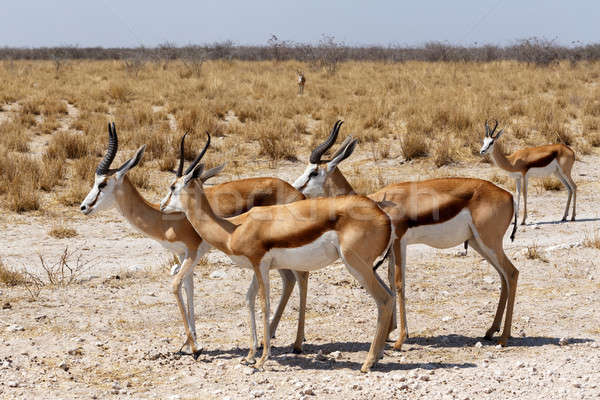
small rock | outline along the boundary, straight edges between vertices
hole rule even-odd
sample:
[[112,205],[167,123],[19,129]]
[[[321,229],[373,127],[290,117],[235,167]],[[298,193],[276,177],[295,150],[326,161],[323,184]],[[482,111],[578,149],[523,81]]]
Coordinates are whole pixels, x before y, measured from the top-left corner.
[[299,393],[305,395],[314,396],[315,394],[314,390],[311,388],[307,388],[303,390]]
[[210,276],[211,279],[223,279],[227,277],[227,275],[225,271],[223,270],[216,270],[211,273]]
[[243,373],[246,375],[251,375],[255,373],[257,371],[253,368],[249,367],[244,367],[243,369]]
[[453,319],[452,318],[451,316],[445,316],[440,319],[444,322],[447,322]]
[[256,398],[261,397],[264,395],[264,391],[259,389],[251,391],[250,395]]
[[420,380],[425,381],[429,381],[430,379],[431,378],[427,375],[421,375],[419,378]]
[[598,342],[594,342],[590,345],[592,348],[596,348],[595,349],[600,347],[600,344]]
[[515,365],[514,369],[515,368],[516,369],[525,367],[525,363],[522,361],[518,361]]
[[68,371],[69,369],[69,367],[65,361],[62,361],[58,366],[58,368],[63,369],[61,370]]
[[579,383],[573,383],[573,387],[577,388],[581,388],[581,384]]
[[341,357],[341,352],[339,351],[335,351],[331,353],[330,352],[330,356],[334,358],[335,359],[340,359]]
[[569,344],[569,343],[568,339],[563,337],[562,339],[561,337],[558,343],[560,346],[565,346]]
[[12,307],[10,303],[9,302],[5,302],[2,307],[3,310],[7,309],[11,309]]
[[478,341],[475,345],[476,348],[482,348],[483,346],[483,344],[482,343]]
[[81,347],[77,347],[72,349],[71,349],[66,352],[70,355],[75,356],[79,356],[83,355],[83,350]]
[[358,391],[362,390],[362,386],[357,384],[353,384],[351,388],[354,390]]
[[8,331],[11,332],[24,331],[25,329],[25,328],[19,325],[9,325],[7,328]]
[[35,320],[39,322],[40,321],[47,319],[47,315],[43,314],[41,315],[39,315],[35,317]]
[[143,267],[139,265],[131,265],[133,266],[129,266],[127,269],[128,272],[135,272],[143,270]]
[[19,383],[16,381],[9,381],[8,380],[7,385],[10,387],[14,388],[19,386]]

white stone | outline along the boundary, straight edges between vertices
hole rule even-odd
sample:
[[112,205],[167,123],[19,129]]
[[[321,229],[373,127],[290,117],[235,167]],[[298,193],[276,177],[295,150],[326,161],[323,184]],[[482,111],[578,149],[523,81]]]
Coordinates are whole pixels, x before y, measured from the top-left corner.
[[24,331],[25,329],[25,328],[19,325],[10,325],[6,328],[7,330],[7,331],[11,332]]
[[482,348],[483,346],[483,344],[482,343],[478,341],[475,345],[476,348]]
[[14,388],[19,386],[19,383],[16,381],[8,381],[7,383],[9,387],[10,387]]
[[262,390],[259,389],[251,391],[251,395],[256,398],[261,397],[263,396],[265,392]]
[[451,316],[445,316],[440,319],[444,322],[447,322],[453,319],[452,318]]
[[216,270],[211,273],[210,276],[211,279],[223,279],[227,277],[227,275],[225,271],[223,270]]

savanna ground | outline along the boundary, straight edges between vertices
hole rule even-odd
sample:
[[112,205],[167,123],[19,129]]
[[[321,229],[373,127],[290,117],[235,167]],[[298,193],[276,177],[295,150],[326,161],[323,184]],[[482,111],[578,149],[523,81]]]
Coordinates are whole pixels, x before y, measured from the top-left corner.
[[[334,74],[294,62],[211,61],[195,65],[178,62],[130,64],[119,61],[86,61],[50,62],[8,61],[0,63],[0,228],[2,232],[0,279],[0,398],[132,397],[137,398],[226,398],[273,397],[372,398],[399,396],[443,398],[518,397],[597,398],[600,394],[600,310],[598,306],[600,240],[597,195],[600,188],[600,106],[600,63],[562,63],[542,68],[509,61],[485,63],[341,63]],[[205,350],[198,360],[175,354],[183,340],[183,329],[170,287],[171,256],[157,244],[132,230],[115,210],[85,218],[77,207],[91,186],[96,165],[107,145],[106,121],[115,121],[121,144],[117,165],[142,144],[148,144],[143,163],[130,176],[146,197],[155,203],[163,194],[175,163],[177,141],[185,131],[191,132],[186,158],[191,159],[202,146],[206,129],[213,133],[213,145],[206,157],[209,165],[228,160],[227,168],[215,183],[250,176],[277,176],[291,182],[303,171],[311,147],[324,138],[335,120],[344,119],[341,136],[351,133],[362,140],[356,153],[340,167],[359,191],[366,193],[387,183],[444,176],[476,176],[514,190],[512,180],[478,155],[485,118],[496,118],[507,131],[502,140],[505,150],[560,141],[570,144],[579,156],[572,175],[578,186],[578,222],[558,223],[568,195],[551,179],[530,181],[529,224],[519,228],[514,244],[506,238],[506,252],[520,271],[512,338],[505,349],[480,339],[492,320],[500,289],[496,272],[471,249],[466,257],[457,256],[459,249],[439,250],[413,245],[408,254],[407,291],[410,339],[400,353],[389,349],[370,375],[358,372],[375,329],[375,307],[370,298],[339,264],[310,275],[305,354],[290,354],[297,313],[297,293],[290,301],[274,343],[273,356],[262,373],[238,363],[247,350],[248,332],[244,293],[251,277],[214,251],[196,270],[196,307],[199,338]],[[295,69],[303,68],[308,82],[303,96],[296,96]],[[279,284],[273,275],[272,299],[278,298]]]

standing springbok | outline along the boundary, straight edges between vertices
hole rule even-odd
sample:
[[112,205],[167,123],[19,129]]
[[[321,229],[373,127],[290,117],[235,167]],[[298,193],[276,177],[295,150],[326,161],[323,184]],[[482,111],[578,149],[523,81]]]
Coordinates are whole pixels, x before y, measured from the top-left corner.
[[299,70],[297,70],[297,75],[298,81],[297,79],[298,89],[298,95],[302,95],[306,81],[306,80],[305,76],[303,72]]
[[[114,124],[108,124],[109,142],[107,153],[96,169],[94,186],[81,204],[81,211],[87,215],[115,206],[123,216],[134,228],[160,243],[164,247],[175,254],[181,263],[173,267],[171,274],[175,276],[172,287],[183,320],[187,338],[182,347],[188,346],[196,359],[202,350],[197,344],[196,337],[193,298],[193,269],[200,259],[211,247],[196,232],[183,213],[163,213],[158,206],[145,200],[128,178],[127,173],[138,164],[142,157],[145,146],[140,147],[134,156],[117,169],[109,169],[118,151],[118,137]],[[303,195],[286,182],[275,178],[252,178],[224,183],[206,189],[206,194],[211,204],[218,205],[218,214],[226,217],[241,214],[254,206],[284,203],[305,199]],[[304,318],[308,273],[293,273],[288,270],[279,270],[283,283],[282,295],[271,324],[271,330],[274,334],[283,311],[293,290],[297,277],[300,291],[300,311],[297,336],[293,349],[301,349],[301,344],[304,337]],[[256,281],[249,288],[247,296],[254,298],[256,294]],[[187,311],[183,300],[181,292],[182,283],[185,289],[187,300]],[[177,176],[183,176],[183,157],[177,171]],[[197,159],[197,163],[206,150],[206,146]],[[180,147],[184,147],[184,138]]]
[[[395,283],[400,315],[400,334],[393,348],[399,350],[407,337],[407,327],[405,305],[405,270],[407,245],[421,243],[436,248],[450,248],[466,241],[498,271],[501,282],[501,294],[493,323],[484,336],[490,340],[494,333],[499,331],[503,314],[506,307],[505,325],[499,343],[505,345],[510,335],[514,302],[519,272],[504,253],[503,237],[513,218],[515,223],[511,236],[513,240],[516,229],[516,216],[514,212],[513,195],[488,181],[466,178],[441,178],[422,181],[391,184],[367,196],[373,200],[384,203],[383,208],[392,218],[398,239],[394,243],[389,271],[390,281]],[[326,141],[315,148],[311,154],[309,164],[304,173],[292,184],[308,197],[353,195],[355,191],[337,167],[339,163],[350,156],[358,140],[347,137],[336,153],[328,160],[322,160],[323,154],[331,148],[336,141],[342,121],[337,121]],[[391,266],[391,262],[395,262],[395,274]]]
[[[221,171],[224,165],[209,170],[204,173],[204,164],[198,164],[189,173],[175,179],[161,205],[162,211],[184,211],[188,219],[203,239],[226,254],[239,266],[252,269],[258,281],[263,317],[263,352],[255,367],[260,368],[269,357],[270,347],[269,315],[270,311],[269,290],[269,270],[282,268],[300,271],[312,271],[325,267],[341,257],[349,271],[373,297],[378,308],[376,333],[361,371],[367,372],[382,355],[389,322],[393,312],[393,298],[391,292],[375,273],[373,265],[388,252],[394,238],[394,230],[389,217],[376,203],[366,197],[356,196],[305,200],[283,205],[253,208],[244,214],[227,219],[221,218],[214,212],[203,188],[204,182]],[[254,362],[257,339],[251,337],[247,362]]]
[[573,208],[571,221],[575,221],[576,211],[576,195],[577,187],[570,175],[575,159],[575,153],[571,148],[563,144],[557,144],[526,148],[505,156],[499,146],[494,146],[495,142],[503,133],[504,129],[494,134],[498,125],[496,120],[494,128],[490,129],[486,120],[485,125],[485,134],[482,147],[480,151],[482,156],[491,152],[491,157],[496,166],[508,172],[515,179],[517,194],[517,208],[516,212],[518,216],[521,193],[523,194],[524,212],[521,224],[525,226],[527,215],[527,189],[529,176],[540,177],[555,175],[568,190],[568,197],[566,207],[561,221],[566,221],[572,197],[573,197]]

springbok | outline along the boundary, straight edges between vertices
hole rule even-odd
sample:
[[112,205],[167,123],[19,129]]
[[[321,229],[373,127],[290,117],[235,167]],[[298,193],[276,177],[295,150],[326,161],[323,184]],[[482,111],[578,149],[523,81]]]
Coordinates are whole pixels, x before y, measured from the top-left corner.
[[566,207],[561,221],[566,221],[572,197],[573,197],[573,206],[571,222],[575,220],[576,212],[576,195],[577,187],[570,175],[575,159],[575,153],[571,148],[563,144],[557,144],[526,148],[505,156],[499,145],[494,147],[495,141],[503,134],[504,129],[494,134],[499,124],[496,120],[494,128],[490,129],[486,120],[485,125],[485,134],[482,147],[480,151],[482,156],[491,152],[491,157],[496,166],[508,172],[515,179],[517,194],[517,215],[518,215],[521,193],[523,194],[524,210],[522,225],[526,224],[527,212],[527,189],[529,176],[542,177],[555,175],[568,190],[568,197]]
[[[170,274],[175,275],[172,286],[183,321],[187,338],[182,347],[188,346],[196,359],[202,350],[197,344],[196,337],[193,298],[193,269],[200,259],[211,247],[196,232],[183,213],[163,213],[158,206],[145,200],[128,178],[127,173],[138,164],[143,155],[145,146],[140,147],[134,156],[117,169],[109,169],[118,151],[118,138],[114,123],[108,125],[109,137],[109,144],[107,152],[96,170],[94,186],[81,204],[81,211],[87,215],[115,206],[122,215],[134,228],[160,243],[164,247],[175,254],[181,263],[173,267]],[[224,183],[206,189],[206,195],[211,203],[217,205],[219,215],[227,217],[240,214],[255,206],[285,203],[304,199],[303,195],[286,182],[276,178],[253,178]],[[288,270],[279,270],[282,280],[282,295],[271,324],[271,332],[275,333],[282,313],[292,292],[297,278],[300,292],[300,310],[297,337],[293,348],[300,349],[304,336],[304,318],[308,273],[293,273]],[[256,294],[256,282],[252,283],[248,291],[248,297],[254,298]],[[187,311],[181,293],[182,283],[185,289],[187,300]],[[177,176],[183,176],[183,157],[177,171]],[[196,164],[206,150],[206,146],[197,159]],[[180,147],[184,147],[184,138]]]
[[[213,210],[203,187],[204,182],[222,171],[224,164],[204,172],[204,164],[197,164],[189,173],[175,179],[160,206],[163,211],[182,211],[203,239],[226,254],[241,267],[252,268],[258,281],[263,317],[263,352],[255,367],[261,368],[270,355],[270,332],[268,323],[270,310],[269,291],[269,270],[282,268],[300,271],[312,271],[325,267],[341,257],[348,270],[374,298],[378,309],[376,334],[360,371],[367,372],[383,353],[388,326],[393,310],[393,298],[391,292],[375,273],[373,265],[388,252],[394,238],[394,229],[389,217],[375,202],[365,197],[357,196],[304,200],[288,204],[253,208],[246,213],[227,219],[219,217]],[[257,340],[251,336],[249,353],[245,361],[254,362]]]
[[303,93],[304,88],[306,80],[305,76],[303,72],[299,70],[297,70],[297,75],[298,81],[297,79],[298,89],[298,95],[302,95]]
[[[484,336],[490,340],[494,333],[499,331],[503,314],[506,307],[505,325],[499,343],[505,346],[510,335],[514,302],[518,277],[518,271],[504,253],[503,238],[513,216],[515,224],[511,236],[513,240],[516,230],[516,216],[513,203],[513,195],[488,181],[466,178],[443,178],[422,181],[391,184],[367,196],[378,202],[385,202],[384,209],[392,218],[398,239],[394,243],[389,272],[390,282],[394,282],[397,294],[400,317],[400,334],[393,348],[400,350],[408,334],[405,307],[405,270],[407,245],[421,243],[436,248],[450,248],[466,241],[498,271],[501,282],[501,294],[493,323]],[[336,140],[342,121],[337,121],[327,139],[312,151],[306,171],[292,184],[308,197],[333,196],[352,194],[356,192],[337,167],[339,163],[350,156],[358,140],[347,137],[338,150],[329,160],[322,160],[323,154],[332,147]],[[390,267],[395,262],[395,271]]]

